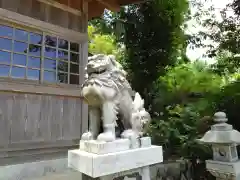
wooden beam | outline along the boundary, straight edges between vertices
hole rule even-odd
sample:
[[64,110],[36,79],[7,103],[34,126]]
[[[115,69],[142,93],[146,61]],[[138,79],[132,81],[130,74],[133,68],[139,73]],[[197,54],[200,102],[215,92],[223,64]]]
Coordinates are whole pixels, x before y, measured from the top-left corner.
[[47,95],[51,95],[69,97],[81,98],[82,99],[84,97],[81,97],[81,89],[80,85],[76,85],[71,86],[64,84],[56,86],[49,84],[45,84],[47,83],[40,84],[37,82],[36,82],[29,80],[11,79],[11,80],[8,78],[2,78],[1,76],[0,81],[0,93],[5,92],[23,93],[32,94]]
[[92,0],[92,2],[91,0],[88,4],[88,20],[92,19],[93,18],[101,16],[103,13],[105,8],[104,5],[97,1]]
[[116,1],[118,0],[95,0],[97,1],[104,5],[106,8],[112,11],[116,12],[120,11],[120,6],[118,2]]
[[57,8],[62,10],[65,11],[69,12],[78,16],[81,16],[81,11],[78,9],[76,9],[72,8],[65,4],[62,4],[56,1],[52,0],[36,0],[42,3],[44,3]]
[[118,3],[120,6],[132,4],[137,4],[142,3],[147,1],[149,0],[118,0]]
[[20,25],[25,26],[43,31],[51,34],[56,35],[64,39],[64,38],[74,42],[80,43],[78,42],[83,42],[88,38],[87,33],[81,33],[65,28],[63,28],[57,25],[52,24],[42,21],[26,16],[22,15],[18,13],[1,8],[0,9],[0,18],[1,20],[5,20],[7,22],[15,23]]

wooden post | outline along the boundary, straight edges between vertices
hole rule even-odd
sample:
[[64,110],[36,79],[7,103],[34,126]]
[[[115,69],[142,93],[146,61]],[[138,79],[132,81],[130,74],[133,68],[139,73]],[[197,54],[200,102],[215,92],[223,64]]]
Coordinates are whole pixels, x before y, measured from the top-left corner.
[[[81,50],[82,52],[82,57],[80,67],[81,68],[80,73],[81,71],[80,77],[82,81],[80,83],[82,84],[84,80],[84,77],[85,73],[84,69],[87,63],[88,59],[88,39],[86,39],[82,44]],[[81,132],[84,133],[88,128],[88,108],[87,104],[86,104],[82,102],[82,110],[81,108],[82,116],[82,125]],[[82,2],[83,4],[82,14],[84,18],[82,24],[83,22],[82,27],[83,27],[82,31],[87,33],[88,17],[88,2],[87,2],[83,0]]]

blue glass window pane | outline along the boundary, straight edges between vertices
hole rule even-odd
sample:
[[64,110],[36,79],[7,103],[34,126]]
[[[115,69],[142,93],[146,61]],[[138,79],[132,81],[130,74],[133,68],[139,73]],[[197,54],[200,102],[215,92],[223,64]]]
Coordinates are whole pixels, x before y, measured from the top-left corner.
[[51,82],[56,82],[56,72],[46,71],[44,71],[44,81]]
[[19,29],[15,29],[15,39],[18,40],[24,41],[28,41],[28,32],[24,30]]
[[56,50],[57,49],[53,48],[46,47],[45,49],[44,56],[49,58],[53,58],[56,59]]
[[42,44],[42,35],[41,34],[31,33],[30,34],[30,43],[35,44]]
[[0,63],[5,63],[10,64],[11,58],[11,53],[9,52],[0,51]]
[[0,49],[10,50],[11,52],[12,48],[12,40],[1,38],[0,39]]
[[40,80],[40,70],[30,69],[28,69],[27,74],[27,78],[29,79],[36,80]]
[[17,54],[13,54],[13,64],[17,65],[21,65],[26,66],[26,62],[27,56],[25,55]]
[[41,56],[41,53],[42,47],[37,45],[30,44],[29,47],[29,54],[35,56]]
[[63,49],[68,50],[68,45],[69,47],[68,41],[61,39],[59,39],[58,42],[58,48],[59,48]]
[[48,59],[44,59],[44,69],[54,70],[55,72],[56,68],[56,60]]
[[24,78],[25,76],[26,69],[24,68],[18,67],[14,67],[13,65],[11,72],[11,76],[17,78]]
[[3,25],[0,25],[0,36],[5,37],[12,37],[13,35],[13,28]]
[[4,65],[0,65],[0,76],[3,77],[7,77],[9,75],[10,67],[11,66]]
[[47,35],[46,37],[45,35],[45,44],[46,46],[57,47],[57,38],[52,36]]
[[28,59],[28,67],[37,68],[41,69],[40,68],[41,66],[41,62],[40,58],[33,57],[29,56]]
[[16,52],[27,53],[28,45],[27,43],[19,42],[15,41],[14,44],[14,50],[12,51]]
[[58,56],[57,57],[62,60],[68,61],[68,52],[67,51],[59,50],[58,52]]

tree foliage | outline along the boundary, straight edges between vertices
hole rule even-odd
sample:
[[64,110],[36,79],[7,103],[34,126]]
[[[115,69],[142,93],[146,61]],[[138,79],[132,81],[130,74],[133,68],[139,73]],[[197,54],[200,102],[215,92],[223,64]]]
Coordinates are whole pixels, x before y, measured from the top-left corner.
[[[172,0],[166,1],[158,0],[154,0],[138,4],[131,5],[121,9],[120,13],[115,13],[105,12],[105,16],[104,21],[100,19],[89,22],[100,29],[106,34],[114,34],[117,38],[118,43],[124,44],[126,49],[126,53],[122,61],[125,68],[128,72],[128,77],[134,89],[140,93],[145,99],[147,107],[151,102],[151,96],[149,93],[155,80],[161,75],[165,73],[165,68],[172,65],[181,60],[186,61],[188,60],[185,55],[186,45],[184,31],[183,33],[185,19],[187,18],[188,12],[188,0]],[[144,86],[140,83],[144,78]]]
[[240,95],[239,91],[240,87],[240,75],[239,73],[235,73],[232,77],[230,82],[223,88],[221,90],[218,95],[216,99],[216,106],[217,104],[216,110],[220,110],[226,112],[228,116],[229,121],[228,123],[232,124],[234,128],[236,128],[239,132],[240,130],[240,125],[239,120],[240,116],[238,110],[239,112],[240,104]]
[[[240,31],[240,27],[239,14],[234,14],[229,15],[229,12],[233,12],[233,10],[238,13],[237,6],[238,8],[238,0],[234,0],[233,2],[229,4],[224,8],[220,10],[216,9],[212,6],[208,7],[207,9],[203,10],[203,3],[199,2],[193,5],[198,9],[196,14],[192,17],[197,21],[198,25],[204,27],[197,33],[191,36],[191,43],[192,47],[205,47],[209,49],[206,55],[211,58],[215,58],[217,60],[213,67],[216,73],[220,74],[229,73],[233,73],[237,71],[240,67],[240,61],[239,57],[240,49],[239,51],[240,39],[239,35]],[[222,17],[217,19],[216,12],[219,12]],[[211,42],[209,43],[203,43],[207,41],[206,40]]]
[[211,97],[218,93],[221,88],[224,84],[222,77],[210,71],[209,67],[203,67],[205,69],[199,68],[199,63],[194,64],[191,63],[187,64],[182,64],[172,68],[168,70],[167,74],[164,76],[159,77],[159,78],[155,85],[154,101],[153,106],[157,118],[160,113],[166,111],[167,106],[172,106],[183,105],[183,106],[191,104],[195,106],[195,108],[201,116],[208,115],[213,113],[213,108],[211,102],[213,99]]
[[[145,99],[147,106],[151,103],[152,99],[150,94],[152,86],[159,76],[164,74],[166,66],[171,66],[178,62],[178,59],[183,59],[182,53],[183,55],[185,52],[185,37],[183,31],[183,27],[185,16],[188,11],[188,3],[184,0],[173,0],[167,1],[156,0],[129,6],[125,11],[121,13],[120,17],[128,22],[124,24],[125,32],[123,41],[126,46],[126,61],[129,74],[129,78],[134,89],[139,92]],[[141,83],[144,79],[144,85]]]
[[240,56],[235,55],[231,52],[229,51],[225,51],[221,50],[223,51],[219,52],[215,58],[218,61],[212,65],[212,70],[216,73],[220,75],[228,75],[233,74],[238,71],[238,70],[240,66]]
[[152,121],[147,131],[151,136],[154,143],[164,146],[164,159],[173,159],[181,157],[185,159],[189,159],[194,167],[193,172],[194,179],[208,179],[212,178],[204,167],[204,160],[211,158],[212,151],[210,147],[203,144],[200,144],[196,141],[203,136],[206,131],[208,131],[213,123],[211,115],[212,116],[217,108],[215,100],[224,84],[223,78],[211,71],[211,68],[202,62],[196,62],[194,63],[180,64],[174,67],[168,69],[166,74],[158,79],[155,84],[154,95]]
[[[229,118],[229,122],[233,124],[236,129],[240,130],[240,124],[237,122],[240,117],[237,112],[240,105],[239,96],[239,90],[240,55],[239,57],[240,52],[239,48],[240,42],[240,18],[240,7],[239,0],[234,0],[224,7],[220,12],[221,16],[220,20],[216,18],[216,9],[211,6],[207,12],[208,16],[203,20],[198,19],[199,24],[203,26],[209,30],[207,31],[201,30],[200,32],[194,35],[195,39],[199,39],[198,43],[193,42],[193,45],[197,44],[197,46],[208,47],[210,51],[206,54],[211,58],[215,58],[216,62],[211,67],[212,72],[222,76],[225,83],[223,87],[219,90],[218,94],[215,98],[215,110],[218,111],[218,110],[226,112]],[[214,46],[202,42],[207,39],[210,40],[216,45]],[[203,6],[198,4],[197,6],[201,8]],[[235,14],[231,13],[234,12]],[[201,14],[198,15],[201,16]]]
[[117,42],[116,44],[115,36],[107,34],[103,34],[99,33],[98,29],[95,27],[90,25],[89,27],[88,25],[88,38],[89,42],[88,49],[91,54],[100,54],[98,53],[107,54],[113,54],[117,56],[118,56],[121,51],[121,48],[119,48]]

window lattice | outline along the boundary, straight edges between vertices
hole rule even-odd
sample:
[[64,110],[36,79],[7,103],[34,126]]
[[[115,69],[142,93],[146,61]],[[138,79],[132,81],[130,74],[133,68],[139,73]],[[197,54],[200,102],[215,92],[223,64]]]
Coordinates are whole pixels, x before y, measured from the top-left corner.
[[58,37],[47,34],[43,32],[37,31],[30,31],[20,28],[14,26],[0,25],[0,77],[8,77],[25,79],[34,80],[42,82],[60,83],[71,84],[79,84],[79,48],[79,44],[62,39]]

